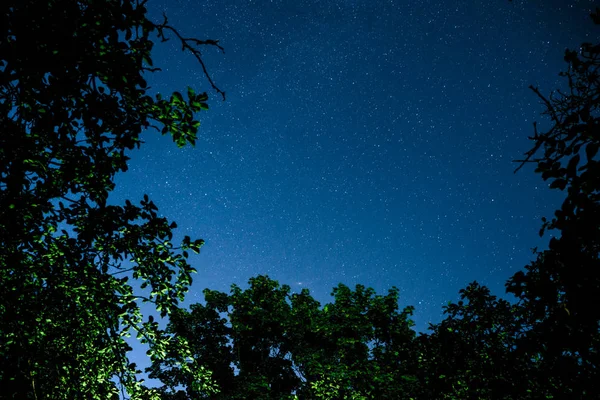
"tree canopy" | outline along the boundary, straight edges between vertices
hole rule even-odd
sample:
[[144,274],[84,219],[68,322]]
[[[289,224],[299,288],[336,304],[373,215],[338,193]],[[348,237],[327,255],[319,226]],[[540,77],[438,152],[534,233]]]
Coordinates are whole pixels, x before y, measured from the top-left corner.
[[[123,205],[107,205],[107,197],[114,187],[114,174],[127,170],[127,151],[140,147],[142,131],[149,127],[171,135],[178,146],[195,143],[199,124],[196,113],[207,108],[207,95],[188,88],[186,97],[177,92],[167,97],[149,96],[145,75],[160,70],[151,64],[154,41],[167,39],[171,35],[200,60],[198,48],[203,45],[219,47],[217,42],[184,38],[165,20],[158,24],[148,19],[144,1],[118,0],[54,1],[6,0],[0,4],[0,254],[0,397],[69,399],[84,398],[104,399],[126,394],[134,398],[148,397],[152,391],[143,387],[137,376],[138,369],[128,361],[126,336],[133,335],[149,346],[150,359],[160,358],[173,339],[162,334],[156,322],[140,313],[140,301],[151,303],[163,317],[173,312],[189,287],[194,269],[186,262],[188,249],[198,252],[204,241],[187,238],[177,248],[172,242],[174,223],[158,216],[156,205],[145,195],[138,206],[129,200]],[[178,342],[182,363],[187,368],[185,345]],[[149,287],[147,296],[133,289]],[[128,282],[129,276],[137,282],[135,286]],[[200,382],[205,376],[197,372]]]
[[[4,0],[0,6],[0,278],[0,398],[45,399],[509,399],[587,399],[599,397],[600,295],[600,161],[597,154],[600,147],[600,44],[583,43],[578,51],[566,50],[567,71],[563,72],[567,88],[546,96],[532,86],[553,126],[541,133],[534,124],[533,145],[519,166],[532,163],[552,189],[565,191],[565,200],[552,219],[544,219],[540,234],[553,231],[547,250],[536,252],[534,261],[507,281],[507,291],[516,301],[500,299],[475,281],[460,291],[460,301],[444,306],[444,319],[419,336],[412,328],[413,307],[398,308],[400,293],[395,287],[383,296],[363,285],[334,287],[331,302],[322,306],[305,288],[299,294],[267,276],[252,277],[246,290],[234,285],[229,293],[205,289],[205,303],[179,307],[192,281],[193,268],[187,263],[189,249],[198,253],[204,241],[186,236],[178,246],[172,242],[176,224],[160,216],[149,196],[119,205],[107,203],[117,173],[127,171],[128,151],[139,148],[146,129],[170,135],[177,146],[194,145],[200,123],[196,113],[207,109],[208,93],[198,93],[192,88],[166,96],[150,96],[145,77],[160,70],[151,63],[154,41],[177,39],[207,73],[199,51],[201,45],[222,50],[217,41],[186,38],[167,21],[150,22],[144,1],[118,0]],[[147,388],[129,357],[129,335],[148,346],[149,376],[158,380],[158,387]],[[166,329],[139,308],[144,302],[169,321]],[[217,94],[224,96],[207,74],[208,83]],[[600,10],[591,16],[600,25]]]
[[[246,291],[233,284],[230,295],[217,291],[205,290],[206,305],[193,304],[190,311],[181,310],[172,317],[167,331],[189,342],[194,359],[202,360],[221,390],[217,397],[192,387],[193,377],[178,366],[176,360],[168,358],[157,362],[150,368],[151,376],[171,384],[163,388],[166,398],[265,399],[318,398],[379,399],[407,399],[408,388],[417,380],[414,374],[416,362],[412,348],[415,333],[411,328],[412,306],[398,311],[398,290],[393,287],[386,296],[376,295],[373,289],[359,285],[353,290],[340,283],[333,291],[334,302],[321,307],[306,288],[299,293],[291,293],[288,285],[282,285],[266,276],[250,278],[250,286]],[[177,386],[184,386],[187,390],[177,390]]]
[[[548,131],[539,133],[534,123],[533,148],[527,152],[522,164],[533,162],[544,180],[550,182],[550,188],[566,191],[566,198],[551,220],[544,219],[540,235],[549,230],[554,233],[547,250],[537,253],[537,258],[525,270],[514,275],[507,283],[507,291],[517,296],[522,307],[527,310],[525,322],[528,328],[521,339],[530,354],[540,357],[545,369],[556,381],[556,397],[585,398],[598,391],[600,356],[600,310],[594,305],[600,303],[600,161],[597,154],[600,146],[600,44],[583,43],[578,51],[566,50],[564,58],[569,68],[560,74],[567,81],[568,87],[545,96],[535,87],[531,87],[545,106],[545,113],[553,124]],[[591,15],[595,24],[600,24],[600,9]]]

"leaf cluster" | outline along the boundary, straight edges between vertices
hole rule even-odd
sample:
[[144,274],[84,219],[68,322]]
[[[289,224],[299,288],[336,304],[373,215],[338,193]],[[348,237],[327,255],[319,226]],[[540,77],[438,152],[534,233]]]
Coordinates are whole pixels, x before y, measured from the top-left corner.
[[[172,244],[174,223],[158,215],[156,206],[146,195],[137,205],[128,200],[123,206],[107,203],[117,173],[127,171],[128,151],[141,147],[141,136],[149,126],[172,136],[177,145],[195,144],[199,123],[194,115],[207,108],[207,94],[188,89],[186,100],[177,91],[167,98],[149,96],[145,75],[160,70],[152,65],[153,34],[165,38],[165,31],[179,35],[166,21],[159,25],[147,19],[145,1],[119,0],[53,0],[48,2],[9,0],[0,2],[0,204],[0,397],[71,399],[83,398],[156,397],[156,392],[142,386],[136,366],[129,362],[127,336],[134,335],[149,346],[150,359],[160,359],[173,340],[141,313],[140,305],[146,302],[163,317],[174,313],[192,281],[186,248],[198,252],[204,241],[186,239],[180,248]],[[186,49],[196,51],[201,42],[181,38]]]

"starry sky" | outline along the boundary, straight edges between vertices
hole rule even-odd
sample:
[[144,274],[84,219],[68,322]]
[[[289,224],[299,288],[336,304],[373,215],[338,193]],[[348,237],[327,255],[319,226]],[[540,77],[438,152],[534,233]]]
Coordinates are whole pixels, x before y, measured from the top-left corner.
[[543,108],[527,85],[534,84],[545,94],[562,84],[557,73],[565,68],[564,50],[598,38],[588,14],[595,4],[591,1],[425,0],[417,2],[386,0],[223,0],[217,1],[149,0],[150,18],[159,23],[163,11],[184,36],[219,40],[226,53],[210,47],[203,49],[204,60],[216,84],[228,94],[225,103],[210,87],[193,56],[183,54],[175,40],[155,46],[154,63],[164,71],[148,76],[153,93],[185,92],[187,86],[210,93],[209,111],[200,114],[201,126],[196,148],[178,149],[170,138],[148,130],[142,149],[131,153],[130,171],[118,176],[112,201],[137,200],[147,193],[159,207],[161,214],[178,223],[176,237],[187,235],[207,241],[200,254],[189,261],[199,270],[186,303],[200,302],[204,287],[228,292],[232,282],[244,287],[250,277],[265,273],[298,291],[306,286],[320,302],[329,301],[332,288],[340,282],[350,286],[361,283],[385,294],[392,285],[400,288],[401,306],[414,305],[416,328],[424,332],[429,322],[440,322],[442,305],[458,298],[458,290],[475,280],[490,287],[495,294],[503,295],[505,280],[532,260],[532,248],[549,242],[538,237],[542,215],[550,216],[562,200],[561,192],[551,191],[530,166],[514,175],[515,160],[531,147],[532,121],[549,126],[540,114]]

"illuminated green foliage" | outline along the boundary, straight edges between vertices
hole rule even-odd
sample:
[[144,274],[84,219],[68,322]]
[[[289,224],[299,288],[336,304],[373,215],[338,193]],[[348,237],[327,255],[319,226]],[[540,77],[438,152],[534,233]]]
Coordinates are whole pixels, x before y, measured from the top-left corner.
[[398,312],[398,290],[393,288],[386,296],[376,295],[374,291],[359,285],[353,290],[341,284],[333,291],[334,302],[323,307],[305,289],[298,293],[291,293],[288,285],[282,285],[264,275],[250,279],[250,288],[243,290],[233,284],[230,295],[205,289],[206,304],[192,304],[190,311],[180,310],[172,317],[167,331],[189,342],[193,357],[213,373],[212,377],[220,390],[218,396],[192,387],[193,378],[179,367],[175,359],[157,360],[150,369],[151,376],[169,383],[159,390],[165,398],[182,399],[210,398],[215,399],[284,399],[288,398],[351,399],[408,399],[407,394],[417,379],[410,374],[417,362],[412,347],[415,334],[409,317],[412,312],[412,306]]
[[[39,399],[104,399],[124,396],[139,399],[156,398],[158,391],[145,388],[137,376],[138,368],[128,360],[129,345],[125,339],[132,336],[149,346],[148,355],[152,361],[165,357],[165,348],[174,349],[181,361],[189,354],[186,345],[161,331],[156,321],[140,312],[140,304],[146,302],[163,317],[172,314],[188,289],[194,269],[187,263],[187,248],[197,252],[204,242],[187,238],[179,248],[172,243],[174,224],[158,216],[156,206],[147,196],[138,204],[128,201],[123,205],[107,204],[108,195],[114,188],[115,173],[127,171],[127,151],[140,148],[142,132],[148,127],[170,135],[178,146],[195,143],[199,124],[194,114],[207,108],[207,94],[188,89],[186,100],[177,92],[167,98],[148,96],[145,75],[159,70],[152,66],[153,34],[159,40],[175,35],[204,67],[196,45],[219,46],[216,42],[182,38],[165,20],[157,24],[147,19],[144,1],[120,0],[8,0],[0,2],[0,243],[0,398]],[[196,382],[208,389],[210,375],[201,368],[181,362],[182,368],[196,377]]]

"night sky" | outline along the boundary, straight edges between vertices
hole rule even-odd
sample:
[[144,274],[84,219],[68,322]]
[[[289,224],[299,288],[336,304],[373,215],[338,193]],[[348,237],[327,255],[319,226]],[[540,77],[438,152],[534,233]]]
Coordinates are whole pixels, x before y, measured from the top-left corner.
[[565,47],[576,48],[582,41],[596,41],[598,32],[589,18],[592,1],[404,1],[358,0],[213,1],[149,0],[150,19],[160,22],[162,10],[184,36],[220,40],[226,54],[208,46],[203,51],[205,62],[217,85],[228,94],[225,103],[209,86],[193,56],[182,53],[176,40],[155,47],[154,64],[164,70],[148,78],[153,92],[185,91],[187,86],[210,93],[209,111],[200,114],[201,126],[196,148],[178,149],[170,138],[148,130],[142,149],[131,153],[130,171],[119,176],[112,201],[139,200],[146,192],[159,207],[161,214],[178,223],[177,237],[203,238],[206,242],[201,254],[190,259],[198,271],[186,304],[202,301],[202,288],[228,291],[232,282],[245,287],[249,278],[264,273],[297,291],[306,286],[319,301],[326,302],[335,284],[365,284],[384,294],[392,285],[400,288],[401,306],[414,305],[416,329],[425,330],[429,321],[440,322],[442,305],[458,298],[458,290],[475,280],[490,287],[495,294],[504,295],[504,281],[532,259],[531,249],[549,242],[538,237],[542,215],[550,216],[562,200],[561,192],[551,191],[530,165],[514,175],[515,160],[531,147],[532,121],[549,126],[539,113],[544,110],[528,85],[538,85],[544,94],[559,86]]

